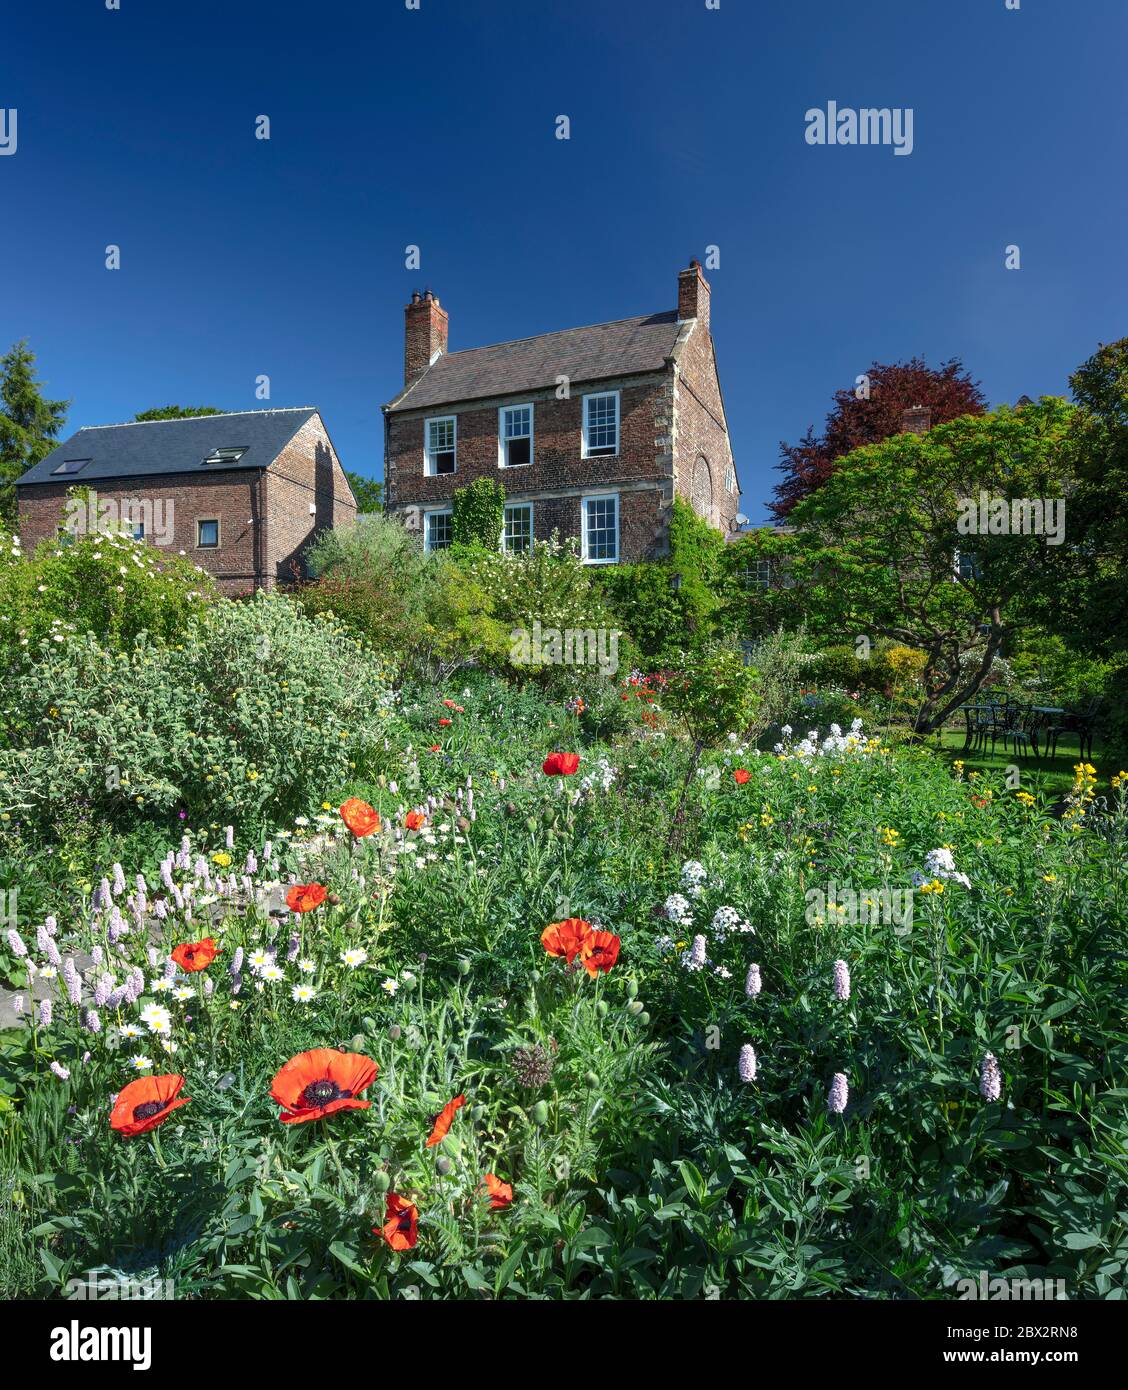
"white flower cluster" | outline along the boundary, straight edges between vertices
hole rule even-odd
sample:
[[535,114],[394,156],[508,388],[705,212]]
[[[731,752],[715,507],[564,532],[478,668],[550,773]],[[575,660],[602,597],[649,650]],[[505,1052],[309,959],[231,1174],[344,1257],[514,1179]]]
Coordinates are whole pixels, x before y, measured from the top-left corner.
[[734,908],[728,905],[719,907],[713,916],[712,927],[713,934],[718,943],[723,943],[730,934],[755,934],[755,928],[741,917],[738,911]]
[[691,860],[684,863],[681,870],[681,886],[685,893],[694,898],[700,897],[704,892],[708,877],[706,869],[699,861]]
[[680,926],[691,926],[693,921],[692,908],[686,897],[679,893],[675,893],[668,896],[664,905],[664,914],[668,920]]
[[581,779],[580,790],[585,793],[591,792],[596,788],[604,792],[608,792],[618,775],[618,770],[612,766],[606,758],[600,758],[591,771]]
[[928,851],[925,857],[925,869],[923,873],[919,871],[914,872],[912,879],[914,886],[937,879],[954,881],[969,889],[972,885],[969,878],[963,873],[957,872],[951,850],[942,847]]
[[774,751],[779,755],[794,757],[807,761],[826,756],[867,756],[871,754],[877,741],[865,739],[862,732],[862,721],[859,717],[852,722],[849,734],[845,734],[837,723],[831,723],[828,736],[820,741],[818,729],[810,730],[805,738],[796,744],[790,742],[791,728],[785,725],[781,731],[784,735],[785,742],[776,743]]

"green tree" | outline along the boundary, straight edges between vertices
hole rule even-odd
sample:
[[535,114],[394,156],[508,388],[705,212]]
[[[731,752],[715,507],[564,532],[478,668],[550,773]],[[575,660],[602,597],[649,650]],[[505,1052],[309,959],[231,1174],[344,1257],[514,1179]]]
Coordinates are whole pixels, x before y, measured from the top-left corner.
[[14,530],[19,520],[15,481],[48,454],[55,445],[70,401],[46,399],[35,369],[35,355],[27,346],[26,339],[13,345],[0,361],[0,522]]
[[163,407],[150,409],[137,414],[134,422],[144,422],[197,417],[224,414],[223,410],[213,407],[183,407],[176,405],[167,405]]
[[968,501],[984,494],[1010,502],[1068,498],[1076,489],[1069,432],[1073,408],[1062,400],[1046,396],[1038,403],[958,419],[920,436],[904,432],[841,458],[827,482],[798,506],[789,517],[797,532],[774,539],[773,550],[789,552],[788,562],[812,629],[841,641],[885,637],[924,652],[923,695],[913,723],[919,736],[936,730],[957,707],[976,693],[1003,647],[1035,622],[1038,595],[1073,561],[1069,548],[1045,534],[961,532],[961,520],[968,521]]
[[382,481],[375,480],[351,470],[345,470],[345,475],[351,487],[356,500],[359,514],[380,513],[383,509],[383,495],[384,485]]

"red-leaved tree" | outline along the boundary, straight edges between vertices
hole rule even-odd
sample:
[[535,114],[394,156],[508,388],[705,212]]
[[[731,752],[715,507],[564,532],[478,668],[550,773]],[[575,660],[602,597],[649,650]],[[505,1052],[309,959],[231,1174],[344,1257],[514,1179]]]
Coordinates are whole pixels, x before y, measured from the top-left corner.
[[982,414],[988,402],[957,358],[933,369],[922,358],[916,357],[903,363],[871,365],[862,383],[837,391],[821,437],[810,427],[796,446],[781,442],[779,468],[785,479],[775,488],[775,500],[769,508],[781,523],[798,503],[825,484],[836,461],[860,446],[874,444],[903,430],[903,412],[917,406],[929,408],[931,426],[946,423],[965,414]]

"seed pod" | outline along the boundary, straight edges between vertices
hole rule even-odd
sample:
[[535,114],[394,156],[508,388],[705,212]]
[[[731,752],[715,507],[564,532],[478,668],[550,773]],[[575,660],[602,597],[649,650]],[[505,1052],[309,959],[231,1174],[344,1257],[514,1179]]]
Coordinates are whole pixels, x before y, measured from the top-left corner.
[[398,1024],[392,1024],[387,1028],[388,1036],[392,1041],[396,1041],[401,1037],[402,1031]]
[[341,901],[340,897],[336,892],[332,892],[327,895],[327,901],[333,905],[339,905]]

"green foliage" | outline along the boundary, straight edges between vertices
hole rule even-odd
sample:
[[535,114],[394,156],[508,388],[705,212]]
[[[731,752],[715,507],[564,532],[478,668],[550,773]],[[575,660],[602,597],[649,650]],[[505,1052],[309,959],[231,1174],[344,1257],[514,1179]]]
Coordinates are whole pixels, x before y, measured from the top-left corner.
[[492,616],[493,600],[485,587],[472,579],[447,553],[424,554],[419,540],[395,520],[371,514],[351,528],[323,532],[310,548],[309,565],[317,580],[301,588],[297,597],[309,614],[331,614],[359,636],[409,670],[435,679],[474,659],[498,658],[505,649],[505,633]]
[[383,499],[384,485],[382,481],[375,480],[351,470],[345,470],[345,474],[357,503],[358,514],[363,515],[382,512],[383,508]]
[[145,422],[199,417],[217,415],[226,413],[216,407],[184,407],[169,404],[163,407],[154,408],[138,413],[134,418],[136,422]]
[[70,401],[46,399],[35,371],[35,356],[23,339],[12,346],[0,361],[0,527],[16,530],[18,507],[15,483],[23,474],[46,456],[56,444]]
[[[191,620],[217,593],[208,573],[187,559],[135,539],[128,533],[100,532],[78,536],[69,535],[41,542],[31,557],[18,564],[0,565],[0,656],[11,662],[23,657],[38,661],[37,652],[47,643],[61,643],[87,633],[112,652],[129,651],[141,637],[170,641],[182,636]],[[0,555],[5,551],[4,537],[0,534]]]
[[6,831],[28,843],[39,837],[59,842],[76,808],[122,827],[144,821],[167,823],[183,810],[193,825],[221,816],[248,829],[276,824],[320,800],[325,786],[343,786],[359,759],[378,760],[391,707],[387,671],[337,623],[307,618],[285,597],[260,595],[253,602],[210,605],[195,615],[181,643],[167,643],[139,638],[130,652],[108,650],[89,634],[42,644],[33,661],[7,667],[0,675],[0,782]]
[[675,672],[667,673],[662,704],[681,718],[694,741],[700,744],[714,744],[731,734],[745,734],[750,731],[759,703],[756,670],[745,664],[740,655],[727,648],[706,651],[693,657]]
[[455,547],[480,547],[491,552],[498,550],[503,527],[505,494],[503,486],[495,479],[479,478],[464,487],[456,488],[453,495],[452,528],[452,540]]

